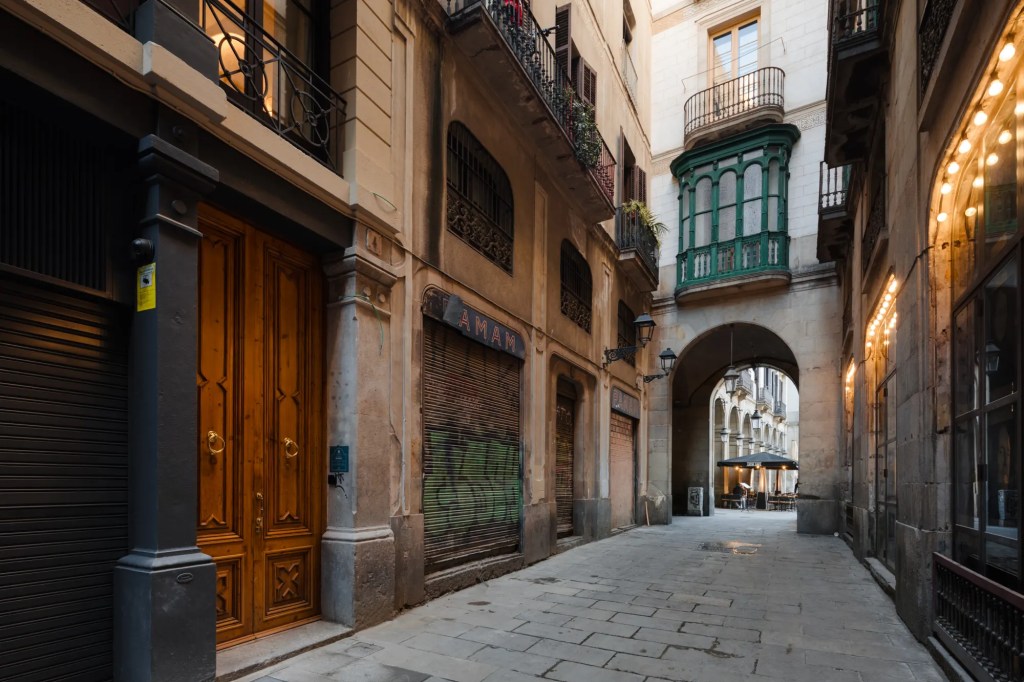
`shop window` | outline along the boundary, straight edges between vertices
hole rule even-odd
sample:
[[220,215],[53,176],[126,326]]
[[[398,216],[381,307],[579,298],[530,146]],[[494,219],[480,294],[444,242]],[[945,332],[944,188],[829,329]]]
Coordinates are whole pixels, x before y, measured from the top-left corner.
[[560,272],[561,288],[560,307],[562,314],[570,319],[581,328],[590,334],[592,318],[592,278],[589,266],[583,257],[568,240],[563,240],[561,247],[560,260]]
[[1020,497],[1021,487],[1021,297],[1022,227],[1018,207],[1022,179],[1016,161],[1024,152],[1024,146],[1017,133],[1024,114],[1021,92],[1009,85],[1003,93],[990,85],[982,106],[968,116],[943,170],[933,216],[949,236],[952,301],[952,409],[954,560],[1012,589],[1021,589]]
[[463,124],[453,121],[449,126],[447,141],[447,228],[488,259],[511,275],[513,268],[514,211],[511,186],[508,178],[501,166]]

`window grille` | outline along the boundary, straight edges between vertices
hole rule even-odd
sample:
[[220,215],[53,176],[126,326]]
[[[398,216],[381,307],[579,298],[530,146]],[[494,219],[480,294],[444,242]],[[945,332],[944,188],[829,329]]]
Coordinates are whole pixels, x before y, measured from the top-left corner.
[[[633,312],[624,302],[620,301],[618,305],[618,322],[617,347],[625,347],[636,346],[636,330],[634,323],[636,317]],[[635,355],[623,358],[624,361],[633,366],[636,364]]]
[[561,312],[587,332],[591,333],[592,309],[592,278],[589,266],[584,258],[572,245],[568,240],[563,240],[561,247],[560,262],[561,294]]

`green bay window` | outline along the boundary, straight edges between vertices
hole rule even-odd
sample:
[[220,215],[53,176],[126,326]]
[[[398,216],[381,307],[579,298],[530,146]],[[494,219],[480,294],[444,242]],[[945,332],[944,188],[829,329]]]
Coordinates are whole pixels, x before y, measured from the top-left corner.
[[684,153],[673,162],[672,170],[680,185],[680,229],[678,265],[678,284],[680,288],[715,280],[774,270],[788,271],[787,195],[791,150],[800,133],[792,125],[773,125]]

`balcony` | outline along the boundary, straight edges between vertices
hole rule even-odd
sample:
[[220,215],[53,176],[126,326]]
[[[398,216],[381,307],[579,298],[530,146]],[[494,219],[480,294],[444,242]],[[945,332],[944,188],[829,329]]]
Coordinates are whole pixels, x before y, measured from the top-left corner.
[[765,123],[782,123],[784,116],[784,71],[776,67],[765,67],[701,91],[690,97],[684,104],[684,149],[690,149],[699,143],[710,142]]
[[785,421],[787,413],[787,408],[786,403],[780,400],[776,400],[772,409],[773,414],[777,423]]
[[820,166],[819,179],[819,200],[818,259],[823,262],[832,261],[846,256],[853,233],[853,210],[849,204],[854,194],[851,190],[852,166],[848,165],[833,168],[823,161]]
[[754,389],[752,380],[746,371],[742,371],[737,379],[736,388],[737,398],[741,399],[749,395],[753,394]]
[[940,554],[933,554],[933,575],[932,586],[934,610],[933,631],[940,642],[976,680],[1021,680],[1021,652],[1024,648],[1024,600],[1021,595]]
[[619,261],[628,277],[640,291],[647,292],[656,290],[659,282],[658,263],[659,248],[657,238],[647,226],[640,221],[638,214],[624,211],[620,206],[616,211],[616,244],[619,249]]
[[527,6],[519,7],[500,0],[439,0],[448,14],[448,32],[484,84],[496,84],[488,90],[497,107],[506,111],[521,123],[538,154],[551,171],[551,175],[567,185],[568,193],[587,224],[600,222],[614,217],[615,160],[592,120],[592,115],[574,92],[568,76],[558,68],[554,50]]
[[770,413],[774,405],[774,398],[766,387],[760,387],[757,393],[756,408],[763,413],[768,412]]
[[788,284],[790,279],[788,251],[789,236],[786,232],[763,232],[742,236],[730,241],[718,242],[685,250],[677,258],[677,279],[676,300],[706,298],[727,293],[768,288]]
[[827,126],[825,158],[833,167],[861,159],[867,155],[880,97],[880,88],[889,67],[884,28],[892,20],[887,12],[894,3],[883,0],[833,0],[831,7],[831,42],[830,46],[827,93]]
[[[217,66],[220,83],[230,101],[280,136],[340,174],[341,135],[343,128],[346,104],[339,94],[305,62],[287,49],[250,17],[225,0],[197,0],[200,26],[187,19],[182,22],[213,42],[218,58]],[[136,13],[143,0],[80,0],[127,33],[136,34]],[[168,11],[183,17],[167,0],[158,0]]]

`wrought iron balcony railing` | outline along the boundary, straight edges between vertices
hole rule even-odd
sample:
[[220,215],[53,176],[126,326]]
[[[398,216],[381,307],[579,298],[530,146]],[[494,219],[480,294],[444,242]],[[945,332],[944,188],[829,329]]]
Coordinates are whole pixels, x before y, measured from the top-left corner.
[[852,167],[850,164],[834,168],[828,166],[827,162],[822,161],[820,165],[819,182],[819,214],[846,212]]
[[756,403],[758,409],[764,411],[771,411],[774,406],[774,396],[772,396],[767,387],[759,387]]
[[638,105],[638,75],[627,45],[623,43],[622,50],[622,74],[626,87],[628,93],[634,105]]
[[773,108],[781,111],[784,106],[784,71],[777,67],[766,67],[710,87],[690,97],[684,104],[684,134],[689,134],[703,127],[756,111],[763,108]]
[[221,85],[233,102],[269,128],[337,171],[340,147],[338,142],[344,121],[345,101],[305,62],[290,51],[262,28],[258,22],[229,3],[221,0],[202,0],[202,27],[213,40],[218,54]]
[[593,109],[578,97],[566,72],[559,68],[554,49],[525,2],[519,3],[502,0],[441,0],[451,20],[457,21],[462,15],[478,8],[491,21],[533,85],[549,112],[573,147],[577,158],[588,170],[612,206],[614,201],[615,161],[607,145],[594,124]]
[[128,33],[134,33],[134,15],[142,0],[80,0],[85,4]]
[[641,222],[637,213],[623,211],[621,205],[616,211],[616,243],[620,251],[635,250],[640,259],[650,272],[653,278],[657,279],[658,267],[658,242],[656,237],[647,226]]
[[766,231],[723,242],[718,242],[685,250],[677,258],[677,279],[680,288],[736,276],[771,271],[788,271],[788,255],[789,237],[787,233]]
[[749,375],[745,371],[740,373],[739,377],[737,378],[736,387],[737,391],[749,395],[753,393],[754,389],[753,382]]
[[834,24],[832,36],[832,42],[838,43],[866,36],[877,31],[879,26],[879,6],[880,0],[834,0]]
[[776,400],[774,404],[773,410],[773,414],[780,417],[785,417],[787,413],[787,407],[785,402],[780,400]]
[[932,584],[934,615],[933,629],[941,642],[976,679],[1018,681],[1024,679],[1024,664],[1021,653],[1024,649],[1024,598],[1019,594],[973,571],[945,556],[935,553],[933,557],[933,579]]

